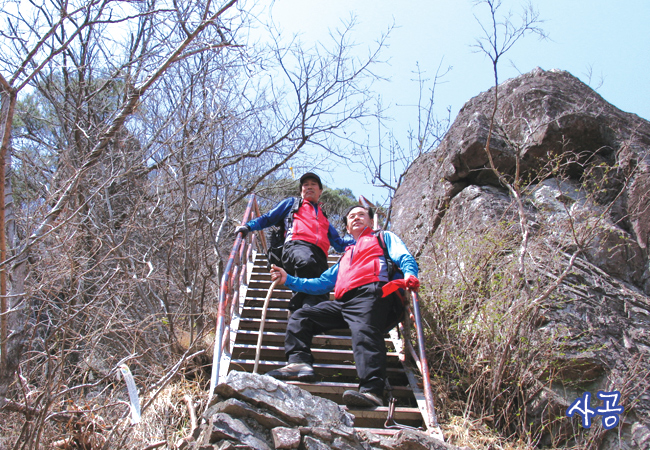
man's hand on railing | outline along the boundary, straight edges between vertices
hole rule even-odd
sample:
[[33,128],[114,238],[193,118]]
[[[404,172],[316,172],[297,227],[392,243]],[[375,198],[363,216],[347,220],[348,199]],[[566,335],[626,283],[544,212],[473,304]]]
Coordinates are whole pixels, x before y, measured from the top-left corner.
[[234,235],[237,236],[237,234],[241,232],[242,234],[242,238],[245,238],[249,232],[250,230],[247,225],[241,225],[243,226],[238,226],[235,230]]
[[419,279],[413,275],[407,275],[406,279],[399,279],[393,280],[385,284],[382,288],[382,294],[384,297],[387,296],[401,288],[404,289],[408,289],[412,291],[417,292],[420,286]]
[[274,265],[272,265],[270,271],[271,276],[271,280],[274,281],[278,280],[278,284],[282,285],[286,282],[287,276],[287,272],[283,269]]
[[419,290],[420,284],[419,279],[413,275],[408,275],[405,280],[407,289],[417,292]]

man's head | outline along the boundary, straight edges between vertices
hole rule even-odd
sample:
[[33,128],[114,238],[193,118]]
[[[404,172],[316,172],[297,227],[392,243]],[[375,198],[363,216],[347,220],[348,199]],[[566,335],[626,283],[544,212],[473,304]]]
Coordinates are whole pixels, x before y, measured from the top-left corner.
[[351,234],[356,238],[366,227],[372,227],[373,223],[374,211],[370,208],[358,205],[356,205],[349,208],[345,215],[344,220],[347,232]]
[[323,190],[322,183],[319,177],[315,173],[308,172],[301,176],[300,181],[300,194],[303,199],[309,201],[316,202],[319,200]]

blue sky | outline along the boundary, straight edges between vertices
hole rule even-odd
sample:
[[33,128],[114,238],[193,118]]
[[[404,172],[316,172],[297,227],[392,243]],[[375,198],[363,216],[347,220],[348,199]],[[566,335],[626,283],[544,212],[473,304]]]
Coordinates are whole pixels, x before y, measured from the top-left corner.
[[[330,28],[336,28],[353,13],[358,21],[353,37],[360,47],[369,46],[394,23],[384,56],[390,63],[379,68],[380,73],[391,80],[374,86],[395,120],[387,124],[401,143],[406,146],[406,134],[410,124],[415,125],[416,114],[415,107],[419,91],[413,73],[418,66],[432,79],[439,65],[453,67],[436,88],[435,111],[440,118],[446,116],[446,109],[450,108],[452,122],[465,102],[491,87],[493,82],[490,60],[471,47],[482,32],[475,16],[486,20],[487,7],[468,0],[275,0],[272,9],[273,18],[286,33],[301,33],[301,39],[306,43],[325,39]],[[540,0],[531,2],[539,12],[543,28],[549,38],[543,41],[532,35],[518,42],[505,56],[499,67],[499,80],[503,81],[536,68],[566,70],[592,87],[606,100],[622,110],[650,120],[650,0]],[[329,174],[323,174],[324,181],[331,187],[350,187],[355,194],[379,201],[386,195],[382,189],[374,188],[359,174],[346,167],[340,167]],[[524,2],[503,0],[502,14],[510,10],[517,16]]]

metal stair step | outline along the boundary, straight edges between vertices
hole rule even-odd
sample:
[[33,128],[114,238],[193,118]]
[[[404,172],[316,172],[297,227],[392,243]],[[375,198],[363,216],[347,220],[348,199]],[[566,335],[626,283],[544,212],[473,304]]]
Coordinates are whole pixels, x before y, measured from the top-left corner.
[[[283,308],[268,307],[266,313],[266,320],[273,319],[281,319],[283,320],[288,319],[288,311]],[[261,319],[263,311],[263,307],[256,307],[246,306],[244,310],[242,311],[241,318],[250,318]]]
[[[248,287],[250,288],[247,291],[247,297],[258,298],[262,299],[262,302],[266,297],[269,289],[261,289]],[[275,289],[272,295],[274,298],[283,299],[290,299],[292,296],[292,292],[289,290],[282,289],[277,291]]]
[[[333,382],[329,381],[306,383],[308,382],[294,381],[287,381],[288,384],[295,385],[313,394],[331,399],[336,398],[340,401],[341,398],[344,391],[349,390],[358,390],[358,383]],[[392,395],[397,399],[412,399],[413,395],[411,388],[408,386],[398,385],[396,386],[392,386],[393,391]]]
[[[268,273],[267,265],[268,261],[267,255],[263,254],[258,254],[254,263],[254,271],[262,273]],[[328,254],[328,265],[331,266],[337,263],[342,255],[339,254]]]
[[[258,276],[257,274],[253,274],[248,284],[249,288],[254,287],[252,288],[261,289],[267,292],[272,283],[270,276],[270,274],[267,276]],[[274,293],[281,291],[291,291],[283,285],[276,285],[274,289]]]
[[[269,278],[269,282],[261,281],[249,282],[247,294],[247,299],[248,297],[255,298],[259,298],[263,302],[267,295],[271,284]],[[273,289],[272,298],[279,299],[290,299],[293,294],[291,290],[281,287],[277,287]],[[334,301],[335,299],[334,295],[332,292],[329,297],[329,300]]]
[[[269,289],[272,283],[270,277],[264,277],[252,276],[248,284],[249,289],[251,288],[260,289],[266,291]],[[274,289],[274,293],[281,291],[291,291],[285,287],[281,286],[276,286]]]
[[[357,378],[356,366],[353,364],[326,364],[315,362],[313,366],[316,375],[316,379],[323,378],[321,381],[334,381],[354,382]],[[400,367],[387,367],[386,372],[391,384],[396,385],[406,385],[408,382],[404,369]],[[259,373],[263,374],[286,365],[286,361],[266,360],[260,360],[258,363],[258,369]],[[236,370],[251,372],[254,366],[254,358],[250,359],[241,359],[231,358],[231,366],[236,367]]]
[[[328,334],[315,336],[312,341],[313,347],[342,348],[351,348],[351,340],[349,336],[333,335]],[[263,339],[263,344],[270,345],[276,343],[280,345],[284,345],[284,331],[269,331],[265,328]],[[245,330],[240,329],[237,338],[237,343],[257,343],[259,327],[259,320],[257,329]]]
[[[344,406],[340,406],[354,416],[354,424],[355,428],[361,427],[376,428],[382,428],[387,418],[388,410],[388,406],[365,409],[355,409]],[[404,425],[415,427],[421,426],[423,422],[420,410],[416,407],[396,407],[392,418],[397,422]]]
[[[272,297],[269,301],[268,308],[272,308],[283,309],[285,312],[285,316],[289,316],[288,315],[289,298],[280,298],[282,299]],[[245,308],[253,307],[256,308],[263,308],[265,297],[247,297],[245,304]]]
[[[312,348],[347,349],[351,349],[351,338],[349,335],[349,330],[329,330],[336,334],[316,335],[312,340]],[[284,341],[286,326],[286,321],[278,319],[267,319],[263,333],[262,342],[263,345],[284,345]],[[238,336],[237,343],[246,344],[253,344],[257,345],[259,328],[261,321],[259,318],[242,318],[240,321],[240,328]],[[385,340],[388,353],[394,351],[393,343],[389,338]],[[347,335],[342,334],[347,332]]]
[[[288,322],[285,318],[284,320],[278,319],[267,319],[264,328],[265,332],[276,332],[280,331],[284,334]],[[261,321],[259,318],[242,318],[240,321],[240,330],[255,330],[256,334],[259,330]]]
[[[331,349],[315,347],[311,350],[316,362],[329,364],[342,363],[348,362],[353,364],[354,358],[353,353],[351,349]],[[278,346],[262,345],[260,348],[260,359],[270,360],[273,359],[282,362],[286,361],[285,354],[283,346]],[[244,344],[236,343],[231,356],[236,359],[255,359],[257,344]],[[397,366],[399,363],[399,355],[394,352],[387,352],[387,361],[389,365]]]

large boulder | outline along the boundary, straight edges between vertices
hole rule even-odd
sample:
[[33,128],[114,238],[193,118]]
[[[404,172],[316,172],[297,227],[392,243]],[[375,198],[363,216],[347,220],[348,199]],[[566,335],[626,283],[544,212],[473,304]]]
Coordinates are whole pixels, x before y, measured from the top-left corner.
[[[516,429],[521,433],[526,427],[540,444],[580,443],[589,440],[603,448],[650,448],[650,401],[648,375],[650,368],[650,272],[648,268],[650,212],[650,123],[635,115],[618,110],[568,72],[534,70],[475,97],[465,105],[438,148],[414,161],[392,201],[392,227],[419,259],[429,317],[434,343],[457,345],[465,374],[474,373],[482,379],[469,381],[466,392],[476,393],[484,381],[484,404],[498,405],[514,385],[521,389],[508,423],[502,419],[498,424],[511,431],[515,412],[528,422]],[[615,434],[599,426],[586,433],[579,421],[566,417],[567,408],[584,392],[591,392],[596,402],[596,391],[619,391],[625,412]],[[446,334],[464,342],[440,342]],[[525,355],[532,360],[517,362],[513,355]],[[491,120],[497,93],[499,98],[493,125]],[[485,147],[491,127],[489,154]],[[445,352],[431,351],[432,359]]]
[[[564,163],[567,167],[564,174],[578,180],[587,175],[585,182],[602,183],[600,196],[603,203],[618,197],[618,202],[609,212],[619,227],[630,232],[640,247],[647,250],[650,227],[650,198],[647,194],[650,187],[650,123],[633,114],[623,112],[608,103],[592,90],[567,72],[536,70],[505,82],[498,87],[499,101],[490,143],[490,150],[495,166],[502,174],[512,176],[519,170],[521,178],[546,176],[554,164]],[[470,100],[461,110],[439,147],[432,152],[421,157],[409,168],[394,198],[392,216],[394,229],[419,249],[442,218],[451,199],[468,185],[492,185],[502,187],[490,166],[488,156],[485,150],[495,98],[495,87]]]
[[457,448],[416,430],[402,430],[392,437],[376,435],[367,431],[359,432],[353,427],[353,417],[333,401],[313,395],[302,389],[267,376],[233,371],[215,389],[216,396],[203,415],[203,422],[193,433],[193,440],[184,442],[178,447],[206,450],[223,450],[232,448],[269,449],[290,449],[294,448],[313,449],[382,450],[390,449],[401,450],[429,449],[434,450],[453,450]]

